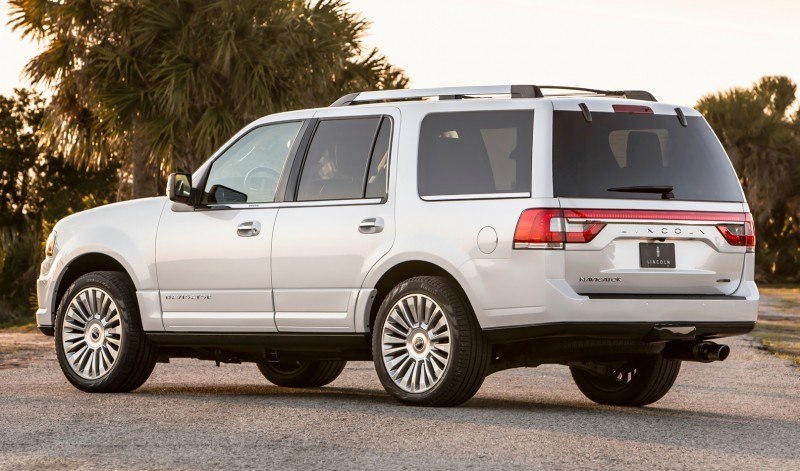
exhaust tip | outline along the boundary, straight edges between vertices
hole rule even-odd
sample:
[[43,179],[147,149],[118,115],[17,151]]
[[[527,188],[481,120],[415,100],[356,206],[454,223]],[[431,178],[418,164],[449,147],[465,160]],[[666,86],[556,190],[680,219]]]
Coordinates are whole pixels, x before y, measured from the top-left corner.
[[730,355],[730,347],[726,345],[706,341],[697,344],[694,350],[693,355],[697,361],[706,362],[723,361]]
[[730,354],[730,347],[727,345],[719,345],[717,356],[718,361],[724,361]]

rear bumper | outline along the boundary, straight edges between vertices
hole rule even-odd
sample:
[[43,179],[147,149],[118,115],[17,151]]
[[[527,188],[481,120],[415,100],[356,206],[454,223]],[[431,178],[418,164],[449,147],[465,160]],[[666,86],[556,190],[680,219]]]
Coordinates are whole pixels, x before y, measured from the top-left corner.
[[546,338],[571,337],[598,338],[651,341],[666,340],[655,337],[653,333],[666,326],[690,326],[695,328],[693,339],[707,339],[741,335],[749,332],[755,327],[755,322],[700,322],[688,323],[616,322],[582,322],[570,323],[564,322],[505,328],[497,328],[484,330],[484,336],[489,343],[494,344],[506,343]]
[[577,294],[565,280],[553,279],[546,281],[546,306],[531,309],[526,318],[532,321],[523,325],[507,326],[490,326],[484,329],[485,336],[493,343],[549,337],[572,336],[635,339],[646,339],[657,326],[695,326],[697,338],[711,338],[738,335],[749,332],[754,328],[758,313],[759,294],[754,281],[743,281],[737,290],[729,296],[586,296]]

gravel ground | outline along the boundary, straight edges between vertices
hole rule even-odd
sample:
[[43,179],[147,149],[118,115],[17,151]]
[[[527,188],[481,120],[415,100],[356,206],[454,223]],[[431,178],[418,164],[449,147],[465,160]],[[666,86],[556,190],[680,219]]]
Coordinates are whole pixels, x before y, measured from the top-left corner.
[[634,409],[598,406],[585,399],[573,385],[566,367],[554,366],[504,371],[488,377],[477,396],[462,406],[448,409],[414,408],[397,404],[384,393],[370,363],[353,362],[331,386],[314,390],[288,390],[270,385],[252,364],[215,366],[211,362],[180,360],[158,365],[151,379],[134,394],[89,395],[72,388],[61,375],[49,339],[34,333],[0,334],[0,469],[277,469],[322,468],[330,469],[507,468],[789,469],[800,470],[800,370],[764,352],[747,338],[730,339],[732,354],[726,362],[706,365],[686,362],[673,390],[655,405]]

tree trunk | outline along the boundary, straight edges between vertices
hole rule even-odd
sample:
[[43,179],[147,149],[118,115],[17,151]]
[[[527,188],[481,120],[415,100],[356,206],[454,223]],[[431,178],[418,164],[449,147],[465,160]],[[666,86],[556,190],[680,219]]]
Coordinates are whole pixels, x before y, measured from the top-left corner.
[[134,199],[154,196],[158,196],[158,177],[160,173],[158,167],[158,163],[150,159],[149,151],[146,140],[142,135],[142,124],[135,119],[132,124],[131,133],[132,185],[131,198]]

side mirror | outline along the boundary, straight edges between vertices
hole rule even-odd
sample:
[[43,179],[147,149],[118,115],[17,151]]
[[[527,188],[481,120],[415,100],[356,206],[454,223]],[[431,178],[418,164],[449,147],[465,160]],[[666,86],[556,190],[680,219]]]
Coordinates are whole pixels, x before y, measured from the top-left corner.
[[172,173],[169,177],[166,190],[168,198],[172,201],[190,205],[190,201],[192,193],[192,179],[191,174],[185,173]]

